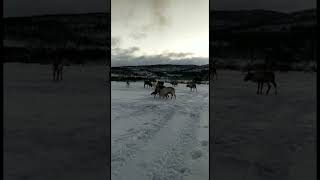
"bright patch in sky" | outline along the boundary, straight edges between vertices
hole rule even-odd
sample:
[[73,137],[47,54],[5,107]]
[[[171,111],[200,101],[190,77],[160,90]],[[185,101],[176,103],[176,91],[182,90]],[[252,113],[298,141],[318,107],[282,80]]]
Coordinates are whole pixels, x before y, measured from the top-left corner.
[[113,39],[112,48],[128,49],[131,47],[138,47],[140,51],[135,51],[134,55],[138,56],[145,55],[156,55],[166,53],[192,53],[185,57],[209,57],[209,0],[112,0],[111,12],[112,20],[112,37]]

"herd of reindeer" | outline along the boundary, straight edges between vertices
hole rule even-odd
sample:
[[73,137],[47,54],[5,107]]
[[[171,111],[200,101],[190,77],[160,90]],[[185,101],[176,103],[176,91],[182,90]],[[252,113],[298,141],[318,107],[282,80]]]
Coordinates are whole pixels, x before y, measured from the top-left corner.
[[[264,84],[267,84],[268,88],[266,92],[266,95],[268,95],[272,84],[275,90],[275,94],[277,94],[277,84],[275,80],[275,74],[273,71],[264,69],[265,70],[257,70],[253,72],[252,72],[248,69],[247,73],[244,78],[244,81],[251,81],[255,83],[257,83],[257,94],[263,94],[263,88]],[[175,88],[174,87],[177,86],[179,82],[175,81],[169,82],[171,83],[173,87],[167,87],[164,86],[164,82],[161,81],[157,81],[153,79],[154,80],[145,80],[144,83],[144,87],[154,87],[155,91],[151,93],[155,98],[158,94],[160,98],[168,98],[170,94],[172,100],[173,96],[176,98],[175,92]],[[59,60],[55,60],[52,67],[53,69],[53,80],[55,81],[62,80],[63,63]],[[192,82],[187,83],[186,87],[189,87],[191,91],[196,90],[197,92],[196,82],[192,81]],[[211,75],[217,79],[217,72],[215,66],[211,66],[210,70],[209,70]],[[129,86],[129,81],[127,81],[127,85]]]
[[[176,81],[171,81],[170,83],[173,87],[168,87],[164,86],[164,82],[162,81],[158,81],[154,79],[147,79],[149,80],[144,80],[144,88],[147,87],[151,88],[154,87],[154,91],[150,94],[154,96],[154,99],[157,95],[161,98],[163,98],[167,99],[171,94],[171,100],[174,96],[176,100],[175,88],[173,88],[178,85],[178,82]],[[196,83],[194,82],[188,82],[186,86],[190,88],[190,91],[196,90],[197,91]],[[127,80],[127,84],[129,83]]]
[[[275,91],[274,91],[276,96],[277,92],[277,85],[276,81],[275,74],[273,71],[269,70],[257,70],[252,72],[249,68],[244,78],[245,82],[249,81],[253,82],[257,84],[257,94],[262,95],[263,93],[263,87],[265,83],[267,86],[266,95],[268,95],[271,88],[271,85],[273,85]],[[165,98],[167,99],[171,94],[171,100],[174,96],[176,98],[175,92],[175,88],[174,87],[178,85],[178,81],[172,81],[169,83],[173,86],[171,87],[165,87],[163,81],[157,81],[154,79],[147,79],[149,80],[144,80],[144,88],[147,87],[154,87],[154,91],[150,95],[154,95],[154,99],[158,94],[160,98]],[[190,87],[190,91],[197,90],[196,82],[192,81],[187,83],[186,87]],[[211,72],[213,79],[211,80],[217,79],[217,71],[215,67],[214,67],[210,69],[210,74]],[[129,83],[127,80],[127,85],[129,85]]]

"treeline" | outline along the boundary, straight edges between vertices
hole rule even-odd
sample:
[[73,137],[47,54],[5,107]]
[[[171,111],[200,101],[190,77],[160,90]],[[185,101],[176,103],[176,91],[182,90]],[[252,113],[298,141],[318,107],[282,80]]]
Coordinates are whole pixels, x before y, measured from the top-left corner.
[[64,58],[70,63],[83,63],[87,61],[93,62],[110,57],[108,49],[110,48],[110,14],[99,14],[65,15],[40,16],[30,17],[6,18],[3,20],[4,24],[4,44],[5,50],[3,56],[5,61],[49,63],[53,58]]
[[316,49],[317,49],[316,32],[315,30],[309,30],[304,31],[288,32],[243,32],[239,33],[227,32],[213,32],[210,36],[211,40],[211,44],[210,49],[214,57],[227,58],[246,58],[251,60],[264,58],[268,57],[277,61],[290,62],[313,60],[315,61]]
[[285,64],[289,65],[293,63],[311,61],[316,61],[317,42],[317,25],[316,21],[315,10],[302,11],[289,14],[270,11],[257,10],[253,11],[233,11],[211,12],[212,19],[210,33],[210,49],[211,57],[225,59],[239,59],[246,60],[253,63],[257,60],[266,60],[276,65]]

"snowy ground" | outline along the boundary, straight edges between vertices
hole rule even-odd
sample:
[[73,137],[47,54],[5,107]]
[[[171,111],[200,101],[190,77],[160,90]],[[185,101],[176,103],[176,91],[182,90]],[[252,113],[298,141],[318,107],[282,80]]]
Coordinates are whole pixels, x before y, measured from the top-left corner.
[[[30,180],[108,179],[108,156],[107,156],[109,133],[108,99],[105,82],[106,72],[104,66],[86,66],[82,68],[78,66],[65,67],[65,80],[58,83],[51,81],[51,68],[46,65],[22,64],[4,64],[4,120],[3,125],[4,179],[11,180],[23,179]],[[211,178],[223,180],[299,180],[304,179],[313,180],[316,176],[316,74],[293,72],[276,74],[279,86],[278,95],[274,97],[272,88],[269,96],[256,96],[256,84],[243,82],[243,74],[235,71],[218,71],[218,80],[210,86],[215,90],[211,92],[210,120],[211,132]],[[191,92],[183,86],[177,87],[177,100],[159,100],[150,96],[151,89],[144,89],[142,83],[132,83],[128,89],[125,84],[114,82],[112,88],[112,172],[113,180],[122,179],[176,179],[208,179],[208,86],[202,85],[197,92]]]
[[249,82],[245,83],[243,80],[244,75],[240,72],[232,71],[218,71],[218,80],[214,83],[209,85],[215,90],[210,94],[211,98],[210,111],[213,119],[210,121],[211,133],[210,143],[212,144],[210,155],[211,162],[210,169],[212,179],[227,180],[299,180],[303,179],[314,180],[316,179],[316,100],[316,73],[313,74],[300,72],[277,73],[276,77],[278,84],[278,94],[276,97],[272,88],[269,96],[260,96],[255,94],[257,85]]
[[112,180],[126,180],[130,179],[143,180],[177,180],[181,179],[188,180],[195,180],[193,179],[205,180],[209,179],[209,154],[208,156],[209,145],[208,141],[209,135],[208,123],[209,119],[208,107],[209,101],[209,85],[200,85],[197,92],[191,92],[185,85],[181,84],[176,88],[177,99],[170,99],[166,100],[157,98],[155,99],[149,94],[154,90],[143,87],[143,82],[139,82],[131,83],[128,88],[124,82],[112,82],[111,89],[112,96],[111,107],[112,131],[111,129],[112,153],[111,161],[112,173]]
[[4,149],[4,179],[9,180],[69,180],[73,179],[82,180],[99,180],[108,178],[108,157],[109,123],[107,114],[108,106],[107,94],[105,81],[106,73],[104,66],[86,66],[82,68],[78,66],[65,67],[64,75],[65,79],[60,82],[52,82],[51,67],[47,65],[27,64],[5,64],[4,69],[4,126],[3,131]]

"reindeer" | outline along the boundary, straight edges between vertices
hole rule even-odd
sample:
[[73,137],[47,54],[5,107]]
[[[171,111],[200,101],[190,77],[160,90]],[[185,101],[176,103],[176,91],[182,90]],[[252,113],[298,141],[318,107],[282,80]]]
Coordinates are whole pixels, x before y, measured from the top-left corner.
[[215,77],[217,81],[218,78],[217,77],[217,72],[215,67],[213,67],[212,70],[212,76],[214,80],[214,76]]
[[158,94],[159,94],[160,90],[161,89],[165,87],[164,84],[164,82],[162,81],[157,81],[156,83],[154,92],[153,92],[150,94],[155,96],[154,97]]
[[147,84],[147,87],[152,87],[152,85],[151,81],[147,80],[145,80],[144,83],[144,89]]
[[157,83],[158,82],[152,82],[152,88],[153,86],[155,90]]
[[53,80],[55,81],[64,79],[63,78],[63,64],[61,59],[57,58],[53,60],[52,68],[53,70]]
[[164,86],[164,82],[162,81],[158,81],[156,86]]
[[176,100],[175,89],[172,87],[164,87],[160,89],[159,90],[159,97],[164,97],[162,98],[166,97],[167,100],[169,94],[171,94],[171,98],[172,100],[173,96],[174,96]]
[[174,87],[178,85],[178,82],[177,81],[173,81],[169,83],[173,86],[174,86]]
[[267,83],[268,87],[266,93],[268,96],[269,91],[271,87],[270,83],[272,83],[275,89],[275,94],[277,94],[277,85],[275,81],[275,76],[274,72],[270,71],[262,71],[250,72],[248,69],[248,72],[245,77],[244,80],[245,82],[250,81],[254,82],[258,84],[257,93],[258,94],[262,94],[263,84],[266,83]]
[[190,83],[189,83],[185,86],[188,87],[190,88],[190,92],[191,91],[194,89],[197,91],[196,83],[192,82]]
[[156,87],[155,91],[150,94],[155,96],[154,97],[155,99],[155,97],[158,93],[160,98],[166,98],[166,100],[169,96],[169,94],[171,94],[171,98],[172,100],[173,96],[174,96],[176,100],[175,89],[172,87],[167,87],[159,85],[159,86]]
[[[161,97],[159,92],[160,91],[155,91],[151,93],[152,96],[153,94],[155,99],[156,95],[158,95],[159,93],[159,97]],[[168,92],[165,96],[167,100],[169,94],[169,93]],[[162,97],[163,97],[163,96],[162,95]]]

